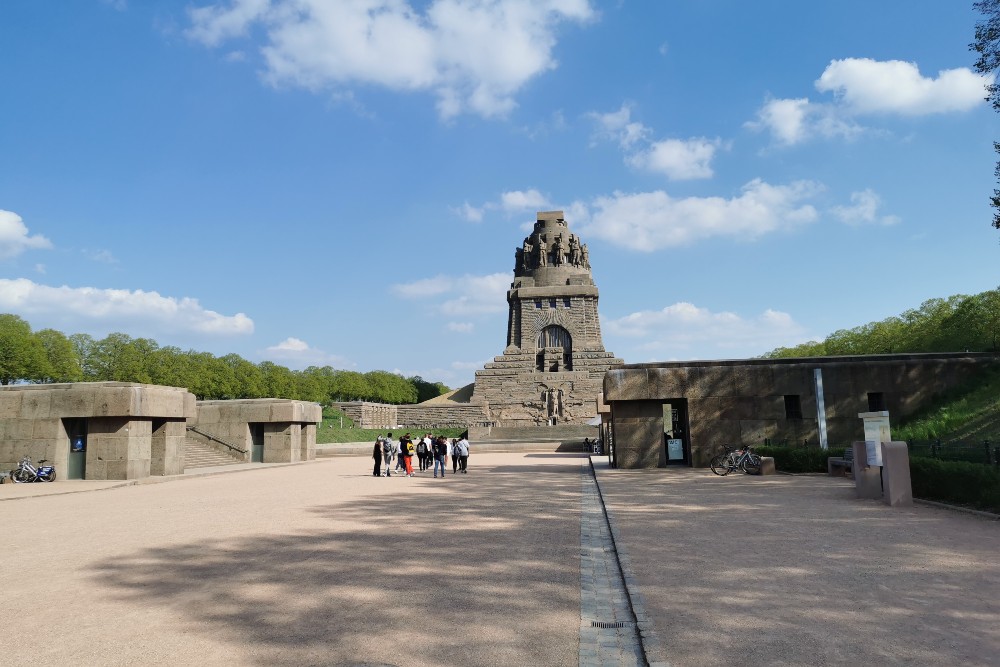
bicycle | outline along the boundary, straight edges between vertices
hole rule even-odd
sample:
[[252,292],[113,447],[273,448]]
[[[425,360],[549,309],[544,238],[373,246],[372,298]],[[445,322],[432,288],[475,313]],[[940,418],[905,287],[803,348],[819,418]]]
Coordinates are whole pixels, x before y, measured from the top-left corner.
[[747,474],[759,474],[761,466],[760,456],[753,452],[751,446],[746,446],[741,449],[728,445],[723,445],[725,452],[714,457],[710,462],[712,472],[723,477],[738,468]]
[[10,471],[10,477],[13,482],[18,483],[47,482],[53,482],[56,478],[56,472],[54,466],[44,466],[48,459],[41,459],[37,467],[32,465],[31,456],[24,456],[18,466]]

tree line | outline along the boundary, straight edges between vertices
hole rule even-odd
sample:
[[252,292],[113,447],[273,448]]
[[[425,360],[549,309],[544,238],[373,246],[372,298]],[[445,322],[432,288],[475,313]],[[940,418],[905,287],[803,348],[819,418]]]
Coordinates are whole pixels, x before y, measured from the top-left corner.
[[122,333],[112,333],[100,340],[86,334],[66,335],[54,329],[33,330],[28,322],[13,314],[0,314],[0,384],[94,381],[136,382],[186,388],[202,400],[265,398],[285,398],[321,402],[360,400],[397,404],[421,402],[450,391],[444,384],[427,381],[418,376],[408,378],[385,371],[360,372],[313,366],[297,372],[269,361],[253,363],[235,354],[217,357],[209,353],[164,346],[149,338],[134,338]]
[[927,300],[918,309],[910,309],[899,315],[853,328],[836,331],[820,342],[811,341],[792,347],[780,347],[762,356],[767,358],[903,353],[912,352],[997,352],[1000,345],[1000,288],[973,295],[957,295]]

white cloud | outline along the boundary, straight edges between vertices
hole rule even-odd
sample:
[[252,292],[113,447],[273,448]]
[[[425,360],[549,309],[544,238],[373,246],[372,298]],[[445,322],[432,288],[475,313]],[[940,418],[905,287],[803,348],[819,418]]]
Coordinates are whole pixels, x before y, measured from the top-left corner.
[[687,245],[706,238],[727,237],[752,240],[768,233],[795,228],[816,220],[818,216],[814,206],[803,203],[823,190],[822,185],[808,181],[797,181],[787,185],[771,185],[756,178],[744,186],[740,195],[729,199],[718,197],[702,197],[674,198],[662,191],[635,193],[615,192],[612,196],[596,198],[589,206],[577,204],[574,208],[582,233],[634,250],[649,252],[668,247]]
[[234,0],[189,10],[191,25],[187,36],[208,46],[216,46],[225,41],[246,36],[255,24],[264,27],[267,43],[260,49],[265,62],[265,78],[273,84],[288,84],[315,90],[369,83],[399,91],[427,91],[436,94],[439,114],[445,119],[469,111],[488,117],[506,114],[515,106],[514,96],[529,80],[557,66],[553,53],[558,25],[568,21],[587,22],[596,16],[588,0],[435,0],[415,6],[406,0],[356,0],[352,2],[330,2],[326,0]]
[[852,139],[863,133],[865,129],[848,118],[842,117],[841,111],[832,106],[810,102],[806,97],[796,99],[769,99],[758,112],[756,120],[745,123],[746,127],[756,130],[768,130],[779,144],[790,146],[804,141],[814,136],[829,138],[840,137]]
[[815,83],[817,90],[831,93],[853,113],[892,113],[904,115],[921,115],[969,110],[984,102],[986,87],[993,78],[977,74],[966,68],[943,70],[934,79],[922,76],[916,63],[895,60],[877,61],[866,58],[849,58],[841,60],[833,60]]
[[279,361],[293,369],[301,369],[310,366],[322,366],[329,365],[341,368],[352,367],[356,364],[342,357],[328,353],[312,347],[303,340],[293,337],[289,337],[275,345],[266,348],[261,355],[267,358]]
[[118,262],[111,251],[105,249],[99,250],[90,250],[84,249],[82,252],[91,260],[103,263],[112,264],[117,264]]
[[392,285],[390,289],[395,295],[405,298],[422,298],[439,295],[451,291],[454,287],[454,279],[444,275],[440,275],[435,277],[423,279],[409,283]]
[[461,333],[471,333],[474,329],[474,324],[470,322],[447,322],[446,328],[450,331]]
[[831,62],[814,84],[819,93],[833,93],[834,100],[830,104],[813,102],[807,98],[781,99],[768,99],[758,111],[756,119],[745,124],[750,129],[769,131],[779,144],[787,146],[794,145],[815,137],[853,139],[866,130],[854,120],[857,116],[884,114],[915,116],[970,110],[984,101],[987,86],[994,78],[977,74],[966,68],[942,70],[935,79],[921,75],[917,64],[898,60],[878,61],[866,58],[848,58]]
[[679,302],[657,311],[649,310],[636,312],[617,319],[602,319],[602,326],[606,334],[637,340],[640,350],[672,358],[730,358],[760,354],[780,346],[791,345],[807,338],[805,330],[786,313],[769,309],[754,317],[747,318],[731,312],[713,312],[686,302]]
[[29,249],[48,249],[52,247],[51,242],[43,236],[39,235],[30,236],[27,228],[20,216],[12,212],[0,209],[0,260],[9,259],[16,256]]
[[530,189],[525,191],[511,191],[502,193],[500,205],[505,211],[512,212],[516,212],[528,210],[534,211],[541,210],[549,205],[547,200],[537,189]]
[[881,199],[873,190],[868,189],[852,193],[850,197],[851,206],[836,206],[831,209],[834,215],[843,222],[852,225],[870,224],[891,225],[899,223],[900,217],[893,215],[880,215],[879,210],[882,204]]
[[462,206],[453,209],[455,213],[467,221],[477,223],[482,222],[485,211],[484,207],[477,208],[472,206],[466,201]]
[[622,148],[626,150],[630,149],[637,143],[645,139],[652,131],[641,123],[631,120],[632,105],[624,102],[618,111],[605,113],[590,112],[586,115],[595,121],[598,129],[595,134],[595,139],[608,139],[617,141]]
[[44,275],[46,272],[46,267],[45,265],[41,263],[37,263],[34,268],[37,273]]
[[687,140],[669,139],[652,143],[647,149],[628,158],[628,162],[633,166],[655,172],[662,173],[672,180],[687,180],[703,178],[710,178],[713,174],[711,164],[716,152],[722,144],[720,139],[692,138]]
[[497,273],[481,276],[470,275],[456,276],[448,276],[442,275],[409,283],[393,285],[390,290],[396,295],[403,298],[419,298],[446,297],[437,307],[439,311],[447,315],[456,317],[501,312],[506,309],[506,292],[510,285],[511,277],[509,273]]
[[39,284],[23,279],[0,279],[0,310],[30,316],[36,315],[68,321],[102,322],[110,327],[143,328],[164,331],[226,336],[251,334],[254,330],[253,321],[243,313],[227,316],[202,308],[197,299],[164,297],[157,293],[140,290],[104,289],[89,287],[53,287]]
[[641,123],[631,120],[632,106],[624,102],[618,111],[606,113],[591,112],[586,115],[596,122],[597,129],[592,139],[592,145],[601,139],[616,141],[625,154],[625,162],[633,167],[663,174],[672,180],[687,180],[712,177],[711,163],[718,149],[723,145],[721,139],[709,139],[702,137],[693,137],[686,140],[679,139],[649,140],[652,130]]

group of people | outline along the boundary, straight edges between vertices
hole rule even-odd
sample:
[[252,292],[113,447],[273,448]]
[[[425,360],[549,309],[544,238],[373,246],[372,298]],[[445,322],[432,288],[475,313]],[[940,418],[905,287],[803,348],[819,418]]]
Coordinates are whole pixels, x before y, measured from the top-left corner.
[[390,431],[386,436],[379,436],[374,444],[373,453],[374,464],[373,475],[391,477],[393,471],[412,478],[414,474],[412,460],[414,454],[418,459],[420,472],[426,472],[433,464],[433,476],[437,479],[439,470],[441,478],[445,476],[448,460],[451,460],[453,474],[462,473],[466,475],[470,448],[467,438],[449,440],[445,435],[435,437],[430,433],[415,439],[408,432],[395,441]]

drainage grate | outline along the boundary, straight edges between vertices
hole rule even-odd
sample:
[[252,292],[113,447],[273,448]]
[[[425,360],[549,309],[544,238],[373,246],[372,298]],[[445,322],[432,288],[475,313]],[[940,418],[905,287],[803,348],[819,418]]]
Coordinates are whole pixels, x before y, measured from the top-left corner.
[[631,627],[635,626],[635,622],[625,622],[621,621],[613,622],[591,621],[591,627],[606,629]]

